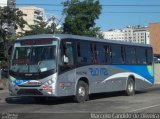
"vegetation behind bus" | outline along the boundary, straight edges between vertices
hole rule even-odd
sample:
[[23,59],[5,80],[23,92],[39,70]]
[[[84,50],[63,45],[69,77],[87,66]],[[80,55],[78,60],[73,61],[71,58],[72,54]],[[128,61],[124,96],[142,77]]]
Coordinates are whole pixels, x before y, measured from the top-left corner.
[[84,1],[78,0],[68,0],[68,1],[63,3],[64,5],[64,7],[63,14],[66,15],[63,26],[63,32],[69,34],[82,35],[87,36],[91,36],[96,37],[103,38],[102,32],[101,34],[100,32],[100,28],[98,27],[96,27],[96,22],[95,24],[96,19],[98,19],[101,12],[102,8],[98,0],[82,0]]

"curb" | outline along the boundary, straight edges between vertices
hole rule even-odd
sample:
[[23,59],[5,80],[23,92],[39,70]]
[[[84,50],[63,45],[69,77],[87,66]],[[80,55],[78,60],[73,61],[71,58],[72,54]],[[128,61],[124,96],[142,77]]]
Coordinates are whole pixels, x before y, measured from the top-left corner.
[[146,89],[149,91],[151,91],[154,90],[152,91],[159,89],[160,89],[160,84],[154,84],[154,85]]

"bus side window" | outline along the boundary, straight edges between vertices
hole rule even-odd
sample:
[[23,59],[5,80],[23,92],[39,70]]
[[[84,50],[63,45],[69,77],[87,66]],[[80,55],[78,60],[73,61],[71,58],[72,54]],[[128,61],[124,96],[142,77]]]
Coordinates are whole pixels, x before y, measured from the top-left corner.
[[129,46],[131,47],[128,46],[126,47],[125,48],[125,63],[128,64],[135,64],[136,62],[135,49],[136,48]]
[[139,64],[146,64],[146,59],[145,48],[136,48],[136,52],[137,62]]
[[101,45],[96,45],[96,55],[97,63],[100,64],[105,64],[106,63],[105,50],[105,46]]
[[124,47],[121,47],[121,50],[122,62],[124,64],[126,59],[125,58],[125,51]]
[[121,46],[112,45],[111,48],[111,52],[112,52],[111,57],[112,61],[111,59],[112,63],[113,64],[122,64],[122,57],[121,50]]
[[78,65],[80,65],[91,64],[92,62],[92,55],[91,51],[90,44],[86,42],[78,42],[77,45],[77,59]]
[[147,64],[151,65],[153,61],[153,55],[151,47],[150,49],[145,50],[148,52],[146,54],[147,58]]
[[104,46],[105,48],[105,50],[106,62],[108,65],[110,63],[111,53],[110,47],[108,46]]

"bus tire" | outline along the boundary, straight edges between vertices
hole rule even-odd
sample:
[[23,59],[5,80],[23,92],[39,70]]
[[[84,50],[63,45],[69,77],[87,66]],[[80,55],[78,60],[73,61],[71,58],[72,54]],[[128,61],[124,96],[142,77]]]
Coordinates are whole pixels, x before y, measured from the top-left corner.
[[125,92],[127,96],[130,96],[135,95],[135,83],[133,79],[134,78],[129,78],[127,82],[126,91]]
[[79,81],[76,88],[76,93],[74,99],[77,103],[85,102],[85,101],[89,100],[89,95],[88,91],[89,93],[89,88],[88,84],[83,81]]

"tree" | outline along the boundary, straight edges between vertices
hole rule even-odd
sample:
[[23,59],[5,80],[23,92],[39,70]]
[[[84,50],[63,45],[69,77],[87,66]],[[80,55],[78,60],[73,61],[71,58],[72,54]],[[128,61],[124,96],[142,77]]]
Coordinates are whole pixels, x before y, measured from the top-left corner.
[[[23,16],[26,14],[23,14],[23,12],[16,8],[4,7],[0,7],[0,42],[2,45],[0,46],[1,50],[0,55],[5,57],[0,57],[0,60],[4,60],[2,61],[3,66],[2,68],[10,66],[8,65],[10,64],[5,61],[8,61],[8,50],[10,49],[8,45],[9,43],[10,45],[9,41],[14,39],[15,35],[15,31],[18,27],[22,29],[23,29],[25,24],[27,24],[27,23],[23,18]],[[1,71],[0,74],[1,76]]]
[[5,40],[9,40],[7,39],[11,37],[11,35],[15,34],[15,31],[18,27],[22,29],[24,28],[25,24],[27,24],[27,23],[23,18],[23,16],[25,16],[25,14],[23,14],[23,12],[16,8],[4,7],[0,7],[0,31],[1,37],[0,35],[1,40],[5,43]]
[[67,0],[69,1],[62,3],[64,4],[64,8],[63,13],[64,14],[66,15],[64,24],[63,25],[63,32],[68,34],[83,35],[97,37],[103,37],[103,36],[100,32],[100,28],[95,26],[96,25],[95,20],[99,18],[99,16],[101,13],[102,8],[99,2],[99,0]]
[[[4,45],[3,44],[4,48],[4,51],[8,51],[8,43],[9,41],[14,39],[15,35],[15,31],[18,27],[22,29],[24,28],[25,24],[27,24],[27,23],[23,18],[23,16],[26,14],[23,14],[23,12],[16,8],[4,7],[0,7],[0,35],[1,33],[0,38],[0,43],[1,41]],[[5,52],[5,56],[7,56],[7,52]]]
[[55,22],[55,18],[53,17],[49,19],[46,21],[42,21],[44,20],[36,21],[35,19],[35,25],[29,25],[29,26],[31,30],[27,31],[25,31],[25,35],[29,35],[44,34],[48,34],[61,33],[61,29],[57,29],[57,24]]

